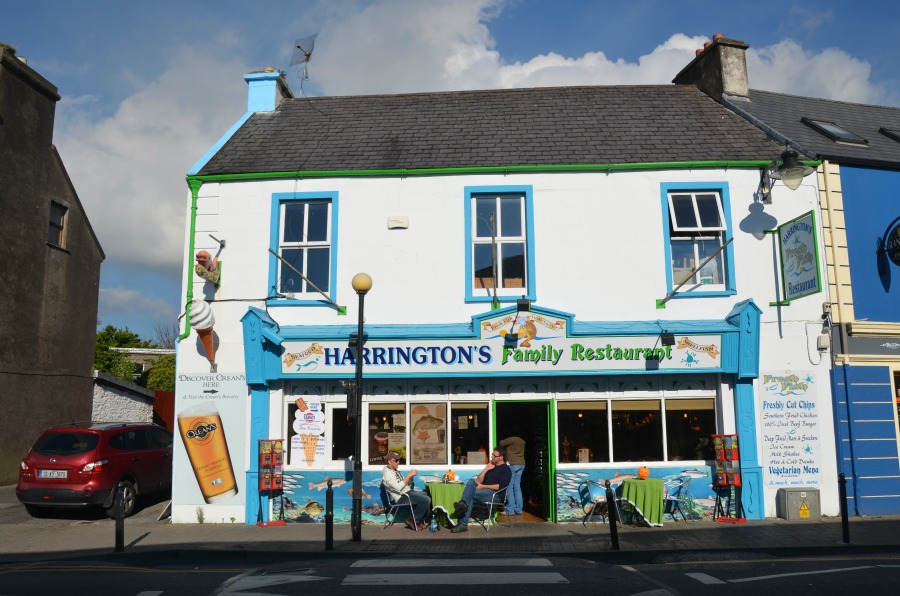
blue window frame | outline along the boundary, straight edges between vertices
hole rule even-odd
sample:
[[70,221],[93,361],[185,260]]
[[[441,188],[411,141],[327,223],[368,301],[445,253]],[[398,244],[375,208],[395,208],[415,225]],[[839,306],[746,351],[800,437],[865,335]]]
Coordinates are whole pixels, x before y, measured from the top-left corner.
[[465,187],[466,302],[492,302],[496,291],[497,302],[513,302],[522,296],[535,300],[534,238],[532,186],[487,186],[482,187]]
[[269,268],[269,287],[268,302],[280,304],[314,305],[328,304],[316,289],[336,300],[334,282],[337,265],[336,261],[338,205],[338,193],[326,192],[322,193],[275,193],[272,197],[270,247],[294,268],[300,271],[308,279],[305,280],[282,261],[270,255]]
[[732,237],[730,214],[730,200],[727,182],[705,182],[700,183],[665,183],[661,185],[661,192],[667,287],[669,292],[685,279],[686,281],[672,299],[732,295],[736,293],[734,270],[733,243],[729,245],[698,271],[691,272]]

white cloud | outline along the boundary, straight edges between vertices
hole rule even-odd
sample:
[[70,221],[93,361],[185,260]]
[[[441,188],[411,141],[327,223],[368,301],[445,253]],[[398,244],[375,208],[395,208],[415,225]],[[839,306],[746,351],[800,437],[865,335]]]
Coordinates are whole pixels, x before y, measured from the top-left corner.
[[133,289],[115,287],[113,288],[101,288],[99,294],[99,301],[100,311],[124,317],[138,319],[145,319],[148,313],[153,313],[159,321],[168,320],[173,320],[179,315],[173,305],[163,300],[150,297],[143,293]]
[[216,54],[200,46],[175,48],[169,56],[168,69],[155,80],[146,82],[139,91],[122,101],[112,116],[90,121],[86,112],[76,111],[81,102],[77,99],[68,106],[62,105],[56,131],[56,144],[107,256],[105,267],[127,265],[162,270],[176,270],[182,261],[187,189],[185,178],[187,171],[242,114],[246,103],[246,86],[241,77],[249,69],[244,63],[219,59],[221,53],[221,39]]

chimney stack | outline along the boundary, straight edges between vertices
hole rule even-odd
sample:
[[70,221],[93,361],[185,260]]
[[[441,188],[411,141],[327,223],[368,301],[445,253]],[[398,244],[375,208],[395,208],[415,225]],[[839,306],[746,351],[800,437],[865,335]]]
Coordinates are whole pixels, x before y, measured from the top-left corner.
[[265,112],[274,111],[283,99],[293,97],[282,73],[273,67],[267,67],[261,72],[248,73],[243,77],[248,84],[248,112]]
[[743,41],[725,38],[723,34],[718,33],[713,36],[713,41],[706,43],[703,49],[698,49],[695,58],[671,81],[677,85],[695,85],[702,91],[717,101],[721,101],[722,96],[726,95],[732,98],[749,99],[749,87],[746,63],[746,51],[750,46]]

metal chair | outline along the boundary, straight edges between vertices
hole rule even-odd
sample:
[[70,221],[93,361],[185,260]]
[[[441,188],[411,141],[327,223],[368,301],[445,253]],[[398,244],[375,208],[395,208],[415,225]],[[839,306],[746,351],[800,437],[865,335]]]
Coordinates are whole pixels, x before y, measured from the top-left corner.
[[[395,523],[398,511],[404,508],[408,508],[409,512],[409,518],[414,519],[413,507],[412,502],[408,494],[404,493],[399,493],[390,489],[390,488],[382,482],[380,490],[382,503],[385,515],[385,522],[383,530],[391,526]],[[418,533],[418,527],[414,524],[414,528]]]
[[664,514],[669,513],[672,517],[672,521],[677,521],[676,513],[680,513],[683,521],[687,521],[687,516],[685,512],[686,501],[690,491],[690,477],[682,476],[665,482]]
[[[578,490],[585,516],[582,521],[585,527],[595,515],[600,516],[603,521],[608,523],[609,519],[609,504],[607,498],[605,484],[590,480],[585,480],[579,485]],[[618,504],[618,499],[614,498],[613,505],[619,525],[622,525],[622,519]],[[615,495],[616,485],[611,484],[611,489]]]
[[[491,500],[486,502],[480,501],[473,502],[472,514],[471,519],[478,523],[488,532],[491,525],[495,523],[501,525],[499,521],[499,514],[506,516],[506,524],[501,524],[511,528],[512,523],[511,517],[506,510],[506,496],[508,486],[493,493]],[[496,514],[498,521],[493,521]]]

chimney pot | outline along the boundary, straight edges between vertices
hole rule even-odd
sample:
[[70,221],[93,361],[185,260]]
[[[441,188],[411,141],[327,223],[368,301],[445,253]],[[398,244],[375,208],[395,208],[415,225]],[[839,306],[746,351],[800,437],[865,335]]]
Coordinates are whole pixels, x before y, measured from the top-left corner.
[[704,49],[702,48],[700,48],[695,51],[695,56],[698,56],[703,53]]
[[712,42],[706,42],[703,47],[704,50],[708,48],[712,45]]
[[716,33],[713,37],[713,41],[717,41],[720,39],[724,38],[724,34],[720,33]]

